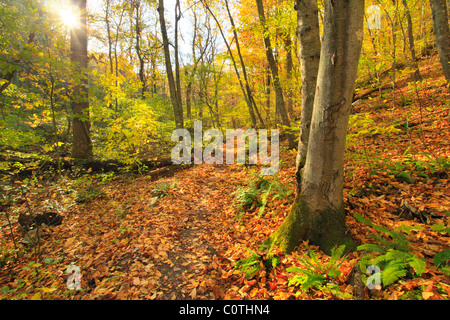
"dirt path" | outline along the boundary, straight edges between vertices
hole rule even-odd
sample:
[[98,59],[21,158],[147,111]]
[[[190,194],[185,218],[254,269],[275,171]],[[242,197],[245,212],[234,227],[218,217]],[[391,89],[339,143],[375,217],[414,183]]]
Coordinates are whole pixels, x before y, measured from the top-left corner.
[[[190,195],[190,199],[186,200],[190,207],[177,218],[184,221],[179,231],[179,237],[174,244],[173,249],[168,252],[168,260],[173,264],[161,262],[156,267],[162,273],[163,285],[162,289],[164,293],[158,298],[163,299],[215,299],[219,294],[220,274],[217,270],[217,259],[221,250],[210,237],[217,232],[216,228],[220,223],[220,213],[223,209],[223,204],[217,200],[220,185],[219,181],[223,176],[225,168],[220,166],[203,166],[187,170],[181,179],[177,181],[181,194]],[[194,188],[194,190],[185,190],[184,184]],[[188,180],[194,184],[187,183]]]

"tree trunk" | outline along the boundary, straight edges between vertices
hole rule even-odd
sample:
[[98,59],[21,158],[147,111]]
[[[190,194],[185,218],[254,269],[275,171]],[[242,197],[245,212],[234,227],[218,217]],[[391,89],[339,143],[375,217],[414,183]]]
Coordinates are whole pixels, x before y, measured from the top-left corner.
[[286,68],[286,77],[288,85],[287,84],[286,93],[286,108],[289,115],[292,116],[294,110],[293,109],[292,88],[293,88],[292,81],[293,60],[292,57],[292,44],[291,33],[290,35],[289,33],[285,35],[285,39],[284,44],[286,52],[286,60],[285,64]]
[[189,120],[191,117],[191,104],[192,86],[192,80],[189,78],[190,76],[189,72],[186,68],[185,70],[185,74],[187,78],[188,76],[188,82],[186,86],[185,101],[186,99],[186,116]]
[[179,52],[178,32],[179,26],[178,28],[179,21],[181,18],[181,14],[180,1],[178,0],[176,1],[175,10],[175,36],[174,34],[175,39],[174,42],[175,42],[174,46],[175,66],[175,79],[177,96],[178,104],[181,108],[182,110],[181,80],[180,73]]
[[440,59],[443,69],[444,74],[448,84],[450,83],[450,32],[448,20],[448,10],[447,5],[445,0],[430,0],[430,5],[432,10],[433,24],[434,35],[436,44]]
[[266,119],[267,121],[270,120],[271,99],[271,79],[270,70],[267,70],[266,81],[265,85],[266,91],[265,89],[266,103]]
[[171,102],[173,107],[175,120],[176,128],[184,128],[183,117],[183,111],[182,106],[179,102],[177,97],[178,95],[172,68],[170,55],[169,44],[165,19],[164,14],[164,0],[159,0],[158,10],[163,41],[164,56],[165,58],[166,71],[168,80],[170,95]]
[[237,51],[241,65],[243,75],[248,98],[254,109],[257,115],[262,127],[265,127],[265,123],[260,114],[257,107],[251,91],[248,79],[245,65],[241,52],[239,43],[239,39],[237,34],[235,24],[229,8],[228,0],[225,0],[225,3],[229,19],[231,24]]
[[320,55],[321,48],[319,26],[317,0],[297,0],[296,6],[297,16],[297,36],[299,40],[299,57],[301,68],[301,94],[302,102],[300,128],[300,135],[296,162],[298,182],[299,182],[300,170],[304,167],[306,160],[311,121],[313,109]]
[[248,95],[248,93],[245,88],[242,82],[239,71],[237,67],[236,61],[232,52],[228,41],[224,33],[220,23],[205,0],[200,0],[205,8],[211,15],[215,21],[226,47],[232,61],[235,72],[238,79],[239,84],[249,111],[249,113],[253,127],[257,127],[257,122],[252,102]]
[[108,47],[108,55],[110,67],[110,73],[112,74],[114,69],[113,68],[112,49],[112,44],[111,31],[109,18],[110,8],[110,0],[106,0],[105,17],[106,29],[107,33]]
[[407,26],[408,42],[410,50],[412,63],[415,71],[414,74],[415,80],[418,81],[422,79],[420,72],[416,55],[414,40],[413,29],[412,20],[411,16],[407,2],[407,0],[402,0],[403,8],[404,6],[407,22]]
[[[279,75],[277,63],[273,54],[272,49],[273,49],[271,43],[267,30],[265,15],[263,4],[262,0],[256,0],[258,11],[259,18],[261,25],[263,29],[263,35],[266,55],[270,69],[272,77],[272,81],[275,93],[276,106],[281,116],[282,123],[285,127],[290,128],[290,124],[283,95],[283,91]],[[288,128],[286,134],[288,141],[290,150],[291,149],[295,148],[295,141],[293,135]]]
[[144,98],[145,96],[146,89],[147,83],[146,85],[145,67],[145,63],[141,49],[140,43],[141,39],[141,12],[140,1],[136,1],[135,6],[136,13],[135,20],[135,47],[139,62],[139,78],[142,86],[141,97]]
[[354,249],[354,243],[346,234],[345,216],[343,196],[343,169],[346,135],[362,42],[363,34],[364,1],[358,0],[339,1],[331,0],[325,0],[324,31],[314,104],[307,155],[301,183],[301,193],[297,195],[289,214],[281,226],[267,239],[266,244],[274,241],[285,252],[292,252],[297,245],[303,240],[309,240],[310,244],[318,245],[324,252],[329,253],[334,246],[344,244],[347,250]]
[[117,95],[118,89],[119,84],[118,83],[119,72],[118,63],[118,55],[117,48],[119,41],[120,28],[123,20],[123,16],[125,12],[125,6],[123,6],[120,16],[119,22],[118,23],[116,27],[116,32],[114,46],[114,51],[115,71],[115,112],[117,115],[118,109],[118,99]]
[[88,85],[88,78],[86,74],[86,69],[88,66],[88,57],[87,53],[88,41],[86,6],[86,0],[72,0],[72,4],[79,9],[79,20],[78,27],[71,30],[70,53],[71,60],[74,74],[75,84],[72,94],[71,101],[73,116],[73,140],[72,157],[78,159],[87,159],[92,158],[93,154],[92,149],[92,144],[90,136],[89,104]]
[[[11,83],[12,80],[15,75],[18,71],[15,67],[12,71],[7,71],[5,75],[3,72],[3,76],[0,72],[0,79],[5,80],[6,80],[0,87],[0,96],[3,92],[3,91],[7,89]],[[31,44],[34,40],[35,36],[35,32],[30,32],[28,38],[27,44]],[[14,59],[14,60],[9,63],[12,64],[18,65],[21,61],[19,60]],[[29,49],[27,48],[28,49],[24,49],[24,51]],[[22,55],[23,54],[19,55],[22,56]]]

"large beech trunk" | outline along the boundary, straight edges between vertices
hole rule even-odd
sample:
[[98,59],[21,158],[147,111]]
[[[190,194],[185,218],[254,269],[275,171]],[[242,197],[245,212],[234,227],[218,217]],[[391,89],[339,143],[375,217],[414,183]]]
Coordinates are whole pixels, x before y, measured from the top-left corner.
[[318,14],[318,9],[317,0],[297,0],[295,8],[297,12],[297,34],[299,41],[299,57],[301,69],[301,88],[302,106],[301,111],[300,134],[296,163],[298,174],[300,169],[304,167],[306,160],[310,128],[314,102],[321,47]]
[[354,242],[346,235],[345,215],[343,197],[343,169],[346,135],[362,42],[363,34],[364,1],[358,0],[339,1],[333,0],[325,0],[324,31],[313,111],[306,159],[301,180],[301,193],[297,194],[295,201],[288,216],[275,233],[271,235],[267,242],[273,241],[285,252],[292,252],[301,241],[308,240],[312,244],[317,245],[325,252],[329,253],[334,246],[345,244],[349,250],[354,248]]

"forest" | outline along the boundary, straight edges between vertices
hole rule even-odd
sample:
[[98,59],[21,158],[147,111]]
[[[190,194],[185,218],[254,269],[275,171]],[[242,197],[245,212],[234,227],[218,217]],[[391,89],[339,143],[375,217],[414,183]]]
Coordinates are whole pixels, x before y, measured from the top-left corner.
[[[0,0],[0,300],[409,300],[450,300],[450,39],[449,0]],[[173,312],[189,313],[188,305]],[[256,312],[270,314],[263,304]],[[223,313],[241,310],[233,305]]]

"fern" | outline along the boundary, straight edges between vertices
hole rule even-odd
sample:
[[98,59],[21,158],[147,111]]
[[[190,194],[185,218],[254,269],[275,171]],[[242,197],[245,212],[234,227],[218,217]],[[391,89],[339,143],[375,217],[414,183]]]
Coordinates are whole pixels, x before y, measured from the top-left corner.
[[240,187],[231,194],[235,197],[234,202],[240,214],[242,214],[246,211],[258,208],[258,216],[261,217],[265,210],[270,198],[272,201],[278,198],[286,199],[293,191],[287,188],[275,177],[271,178],[270,180],[266,177],[255,173],[252,178],[247,181],[247,187]]
[[396,263],[392,263],[382,271],[381,275],[381,279],[383,284],[383,286],[387,286],[395,282],[399,279],[406,276],[407,274],[407,269],[406,271],[407,264],[406,264],[402,262],[394,262]]
[[260,255],[254,251],[250,249],[246,249],[252,254],[250,256],[244,259],[237,261],[235,267],[237,269],[244,273],[246,278],[249,279],[253,277],[261,268],[260,259]]
[[340,267],[345,260],[345,256],[342,256],[345,250],[345,246],[343,244],[342,246],[332,249],[330,258],[328,262],[322,262],[318,257],[316,253],[307,246],[309,256],[303,254],[303,256],[300,260],[304,263],[304,267],[292,267],[285,269],[289,272],[296,273],[288,282],[289,285],[300,286],[302,290],[307,290],[312,287],[319,287],[323,285],[327,282],[337,277],[341,274]]
[[450,250],[444,250],[434,255],[433,260],[434,265],[442,272],[447,275],[450,276]]
[[300,286],[305,291],[313,287],[317,287],[323,285],[327,279],[323,275],[315,272],[313,272],[300,268],[290,267],[292,268],[287,268],[287,272],[296,272],[301,274],[293,277],[288,281],[288,285]]
[[[370,244],[366,244],[358,247],[358,250],[365,250],[372,253],[360,260],[359,265],[364,273],[368,265],[376,265],[380,267],[381,271],[381,279],[384,287],[396,282],[400,278],[413,275],[410,271],[411,268],[415,275],[420,276],[424,271],[426,266],[426,262],[412,253],[391,249],[389,249],[386,253],[381,246]],[[374,257],[373,253],[381,254]]]
[[267,270],[274,268],[278,265],[281,260],[277,253],[272,250],[274,246],[275,241],[273,241],[267,249],[267,252],[260,254],[250,249],[246,250],[251,254],[246,258],[242,259],[236,262],[235,267],[237,269],[244,273],[246,278],[250,279],[255,276],[257,272],[263,268]]
[[434,255],[433,260],[434,264],[438,267],[444,264],[450,260],[450,250],[444,250]]
[[162,198],[169,195],[170,191],[177,188],[177,181],[175,180],[174,182],[170,183],[167,181],[164,180],[157,184],[156,184],[153,190],[153,194],[155,197]]
[[386,253],[385,249],[378,245],[374,244],[365,244],[358,246],[357,250],[364,250],[372,252],[377,252],[382,254]]
[[391,249],[396,249],[396,250],[409,252],[410,248],[408,240],[405,235],[401,233],[396,231],[390,230],[386,228],[375,224],[367,218],[363,217],[357,213],[354,213],[354,217],[360,222],[368,226],[372,227],[376,230],[382,233],[386,236],[392,239],[393,241],[388,240],[382,237],[375,235],[368,235],[372,238],[386,250]]

